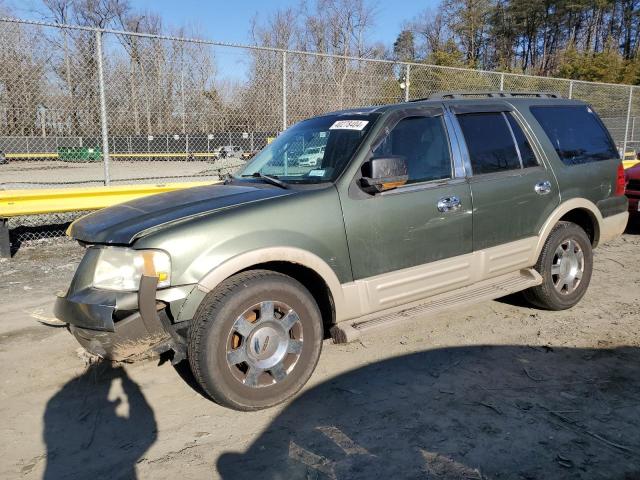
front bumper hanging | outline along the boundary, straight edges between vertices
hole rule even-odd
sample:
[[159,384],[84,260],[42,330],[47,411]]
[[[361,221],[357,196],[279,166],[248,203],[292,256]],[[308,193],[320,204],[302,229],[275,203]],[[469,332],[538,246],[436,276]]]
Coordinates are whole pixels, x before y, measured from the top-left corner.
[[[184,340],[176,331],[167,315],[165,304],[156,300],[157,277],[142,276],[138,292],[113,292],[89,287],[58,297],[55,304],[54,313],[57,318],[69,324],[69,330],[84,348],[91,353],[112,360],[132,360],[153,351],[159,353],[170,350],[174,351],[173,363],[177,362],[185,358],[186,349]],[[115,312],[127,312],[127,316],[117,321],[113,320]]]

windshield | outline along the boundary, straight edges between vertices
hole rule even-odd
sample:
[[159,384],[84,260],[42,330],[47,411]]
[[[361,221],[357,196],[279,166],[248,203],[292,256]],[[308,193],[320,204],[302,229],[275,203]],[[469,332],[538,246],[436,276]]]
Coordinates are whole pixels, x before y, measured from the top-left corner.
[[317,183],[335,180],[348,163],[366,135],[380,114],[339,114],[314,118],[301,122],[286,130],[260,152],[236,177],[269,176],[288,183]]

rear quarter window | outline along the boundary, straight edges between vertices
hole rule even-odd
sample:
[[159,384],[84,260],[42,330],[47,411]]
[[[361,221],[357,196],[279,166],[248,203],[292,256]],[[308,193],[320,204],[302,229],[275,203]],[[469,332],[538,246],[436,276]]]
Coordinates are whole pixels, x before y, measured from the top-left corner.
[[562,162],[567,165],[576,165],[605,160],[615,159],[619,157],[617,150],[608,132],[594,111],[586,105],[559,105],[555,106],[533,106],[529,108],[531,112],[541,126],[551,142]]

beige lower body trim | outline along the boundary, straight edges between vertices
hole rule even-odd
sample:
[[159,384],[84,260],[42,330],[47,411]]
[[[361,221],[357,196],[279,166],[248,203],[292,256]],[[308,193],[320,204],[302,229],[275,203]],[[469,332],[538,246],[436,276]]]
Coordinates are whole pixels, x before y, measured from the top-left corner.
[[549,234],[558,221],[566,212],[578,208],[589,210],[598,222],[599,236],[599,244],[609,241],[621,235],[625,230],[628,219],[628,212],[603,218],[596,206],[584,199],[573,199],[561,205],[549,219],[543,228],[540,235],[452,258],[359,280],[342,285],[345,310],[336,309],[336,318],[338,322],[355,318],[413,302],[505,274],[531,267],[535,264]]
[[536,263],[535,251],[538,240],[537,236],[456,257],[359,280],[342,285],[346,309],[342,311],[336,310],[337,321],[343,321],[430,297],[441,293],[532,266]]
[[628,222],[629,213],[627,211],[622,213],[603,218],[600,227],[600,231],[599,244],[601,244],[612,240],[620,236],[624,231]]

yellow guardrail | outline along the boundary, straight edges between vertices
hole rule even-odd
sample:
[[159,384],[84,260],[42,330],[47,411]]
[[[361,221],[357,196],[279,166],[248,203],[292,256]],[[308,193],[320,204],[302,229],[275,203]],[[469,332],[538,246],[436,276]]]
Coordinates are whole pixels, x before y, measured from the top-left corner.
[[205,182],[189,182],[140,185],[124,185],[104,187],[65,188],[51,189],[28,189],[0,191],[0,219],[17,216],[78,211],[99,209],[145,196],[186,188],[211,184],[220,182],[203,181]]
[[58,158],[58,153],[8,153],[4,155],[8,159],[28,159],[49,158]]

